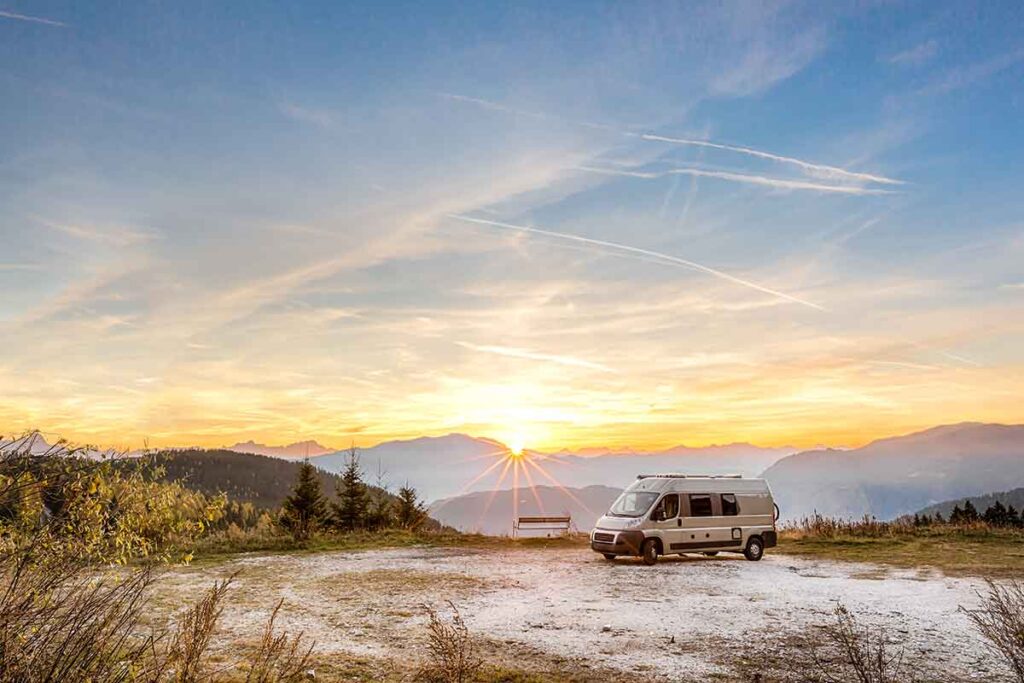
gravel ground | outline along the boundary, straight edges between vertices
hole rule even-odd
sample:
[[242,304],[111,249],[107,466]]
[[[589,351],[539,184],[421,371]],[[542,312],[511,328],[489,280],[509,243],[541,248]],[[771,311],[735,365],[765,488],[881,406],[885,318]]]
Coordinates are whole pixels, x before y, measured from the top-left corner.
[[862,564],[840,563],[769,554],[757,564],[734,556],[666,558],[652,568],[631,560],[606,561],[585,548],[484,550],[409,548],[378,551],[246,557],[211,566],[176,569],[159,584],[157,606],[167,611],[190,601],[215,578],[241,570],[224,617],[224,634],[234,642],[254,641],[273,603],[285,599],[279,623],[314,638],[320,654],[344,653],[414,664],[424,651],[424,603],[439,607],[449,598],[460,608],[473,634],[490,638],[492,654],[508,649],[508,664],[520,664],[521,652],[533,651],[583,672],[596,669],[641,672],[653,680],[685,680],[728,671],[722,664],[759,643],[808,633],[815,625],[827,622],[838,599],[866,625],[882,627],[906,644],[909,661],[939,662],[948,677],[958,679],[985,679],[987,658],[959,606],[974,606],[984,585],[978,579],[948,578],[932,572],[895,570]]

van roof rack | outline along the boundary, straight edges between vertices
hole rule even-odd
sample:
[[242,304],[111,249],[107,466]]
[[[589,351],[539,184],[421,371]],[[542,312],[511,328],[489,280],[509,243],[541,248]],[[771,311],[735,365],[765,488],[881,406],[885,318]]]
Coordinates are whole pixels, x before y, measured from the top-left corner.
[[671,473],[663,473],[659,474],[640,474],[636,476],[638,480],[649,478],[688,478],[711,479],[739,479],[743,478],[741,474],[693,474]]

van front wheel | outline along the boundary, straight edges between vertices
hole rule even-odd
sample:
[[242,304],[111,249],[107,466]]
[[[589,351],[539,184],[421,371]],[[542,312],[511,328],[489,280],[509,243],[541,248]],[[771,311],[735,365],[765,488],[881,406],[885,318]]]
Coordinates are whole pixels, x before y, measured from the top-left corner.
[[612,561],[616,559],[616,555],[611,553],[604,553],[603,556],[605,560]]
[[646,539],[642,545],[642,557],[644,564],[649,566],[656,564],[659,554],[657,543],[655,539]]
[[764,546],[760,537],[754,536],[749,539],[744,552],[745,559],[752,561],[758,561],[763,557]]

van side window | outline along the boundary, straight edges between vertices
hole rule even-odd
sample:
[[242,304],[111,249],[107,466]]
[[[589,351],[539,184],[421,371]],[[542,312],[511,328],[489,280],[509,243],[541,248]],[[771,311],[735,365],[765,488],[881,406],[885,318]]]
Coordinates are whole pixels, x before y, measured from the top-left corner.
[[705,517],[712,516],[712,503],[710,494],[689,494],[690,510],[690,514],[694,517]]
[[735,494],[727,493],[721,495],[722,516],[737,516],[739,511],[737,501]]
[[658,504],[652,514],[651,519],[655,521],[662,521],[676,518],[679,514],[679,498],[677,494],[667,494]]

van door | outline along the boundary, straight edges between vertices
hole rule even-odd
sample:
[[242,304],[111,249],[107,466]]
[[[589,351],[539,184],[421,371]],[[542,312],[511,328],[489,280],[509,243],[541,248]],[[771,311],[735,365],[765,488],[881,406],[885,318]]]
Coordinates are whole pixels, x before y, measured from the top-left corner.
[[657,532],[662,541],[663,547],[663,553],[669,553],[672,544],[677,541],[677,537],[680,530],[681,520],[679,516],[680,508],[679,494],[669,493],[664,495],[660,501],[653,508],[649,518],[650,522],[650,529]]
[[716,525],[711,493],[690,493],[685,495],[684,507],[686,515],[682,522],[679,538],[673,549],[677,552],[690,552],[714,549],[712,535]]
[[737,496],[732,493],[716,493],[711,495],[711,501],[713,509],[713,516],[710,521],[709,540],[717,548],[734,548],[742,545],[743,531],[739,514],[739,508]]

